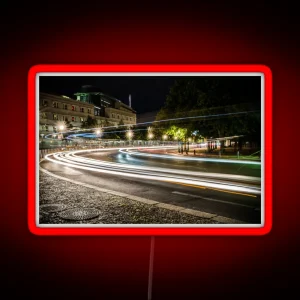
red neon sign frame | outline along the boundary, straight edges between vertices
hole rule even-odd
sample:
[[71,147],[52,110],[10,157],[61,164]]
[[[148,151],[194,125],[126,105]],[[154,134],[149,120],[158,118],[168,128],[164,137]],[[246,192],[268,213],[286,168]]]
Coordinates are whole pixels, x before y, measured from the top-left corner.
[[[263,235],[269,233],[272,227],[272,72],[267,66],[263,65],[178,65],[173,65],[38,65],[34,66],[29,70],[28,77],[28,184],[28,223],[29,229],[33,234],[40,235],[98,235],[107,236],[111,235],[116,236],[179,236],[220,235]],[[261,171],[264,172],[264,191],[265,195],[264,208],[264,223],[261,227],[251,228],[240,227],[228,228],[219,228],[214,227],[208,228],[163,228],[127,228],[123,227],[119,228],[114,227],[112,228],[64,228],[66,227],[44,228],[38,227],[35,220],[36,210],[36,169],[37,165],[36,150],[36,87],[36,78],[37,74],[43,72],[98,72],[133,72],[131,73],[140,72],[173,72],[177,73],[192,72],[211,72],[221,73],[226,72],[261,73],[264,77],[264,97],[265,101],[264,112],[264,159],[265,169]]]

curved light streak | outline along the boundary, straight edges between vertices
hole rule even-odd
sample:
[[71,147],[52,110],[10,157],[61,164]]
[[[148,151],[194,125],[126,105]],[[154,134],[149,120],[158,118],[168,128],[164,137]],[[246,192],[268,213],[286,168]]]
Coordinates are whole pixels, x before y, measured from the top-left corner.
[[218,162],[216,163],[227,163],[244,164],[257,165],[261,165],[261,162],[255,161],[238,160],[230,159],[210,158],[191,157],[179,156],[174,157],[173,155],[161,154],[153,154],[130,151],[124,151],[124,149],[120,149],[119,152],[134,156],[138,156],[153,157],[167,159],[193,161]]
[[[172,183],[192,184],[193,185],[216,189],[221,189],[225,191],[231,191],[259,195],[261,192],[260,187],[243,184],[225,182],[218,179],[222,176],[227,178],[227,174],[220,175],[211,173],[207,174],[199,172],[192,172],[181,170],[176,170],[150,167],[152,168],[140,166],[135,166],[124,164],[107,162],[78,156],[75,154],[100,151],[116,150],[113,148],[111,149],[105,149],[81,150],[69,152],[61,152],[45,155],[46,160],[62,165],[75,168],[91,171],[134,178],[150,180],[162,181]],[[236,175],[232,175],[231,180],[241,179],[242,180],[254,180],[249,177]],[[205,176],[210,179],[204,179],[199,176]]]

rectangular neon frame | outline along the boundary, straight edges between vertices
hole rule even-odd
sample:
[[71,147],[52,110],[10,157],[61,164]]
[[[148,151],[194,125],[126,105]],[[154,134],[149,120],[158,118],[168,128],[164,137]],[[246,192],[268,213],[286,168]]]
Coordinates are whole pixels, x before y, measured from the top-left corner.
[[[28,75],[28,188],[28,224],[30,232],[36,235],[78,235],[123,236],[205,236],[210,235],[215,236],[230,235],[239,236],[264,235],[270,232],[272,225],[272,73],[269,67],[262,65],[191,65],[173,64],[175,65],[73,65],[36,65],[30,68]],[[80,227],[62,227],[42,228],[37,226],[36,221],[36,215],[37,211],[36,202],[36,169],[38,165],[36,150],[36,101],[37,79],[40,73],[122,73],[133,76],[137,73],[161,73],[161,76],[166,76],[165,73],[219,73],[214,75],[222,75],[222,73],[255,73],[263,78],[264,85],[262,88],[264,95],[264,108],[262,112],[264,119],[264,132],[262,132],[264,149],[262,158],[264,162],[264,169],[262,174],[264,190],[263,224],[259,227],[252,228],[242,227],[179,227],[151,227],[113,227]],[[93,76],[93,74],[88,74],[88,76]]]

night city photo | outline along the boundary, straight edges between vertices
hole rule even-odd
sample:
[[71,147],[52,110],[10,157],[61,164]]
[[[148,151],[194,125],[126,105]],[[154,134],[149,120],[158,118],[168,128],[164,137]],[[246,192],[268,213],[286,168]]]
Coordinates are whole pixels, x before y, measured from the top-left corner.
[[55,225],[101,226],[195,226],[253,225],[258,226],[263,223],[262,212],[264,202],[262,181],[263,149],[262,77],[257,74],[184,76],[175,75],[97,76],[39,76],[37,108],[38,115],[37,130],[38,134],[39,172],[37,205],[39,226]]

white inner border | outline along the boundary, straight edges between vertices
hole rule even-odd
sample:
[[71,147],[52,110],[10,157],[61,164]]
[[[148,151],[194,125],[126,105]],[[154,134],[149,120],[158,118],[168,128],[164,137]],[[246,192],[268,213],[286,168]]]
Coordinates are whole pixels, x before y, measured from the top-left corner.
[[[36,74],[36,88],[35,92],[36,106],[36,138],[36,164],[36,226],[40,228],[259,228],[264,226],[265,221],[264,217],[265,213],[265,144],[264,138],[265,134],[265,124],[264,120],[265,110],[265,81],[264,74],[260,72],[41,72]],[[117,77],[117,76],[124,77],[140,77],[144,76],[151,77],[175,77],[180,76],[184,77],[211,76],[257,76],[261,77],[261,224],[157,224],[153,225],[149,224],[39,224],[39,77],[41,76],[75,76],[73,77],[82,76]]]

